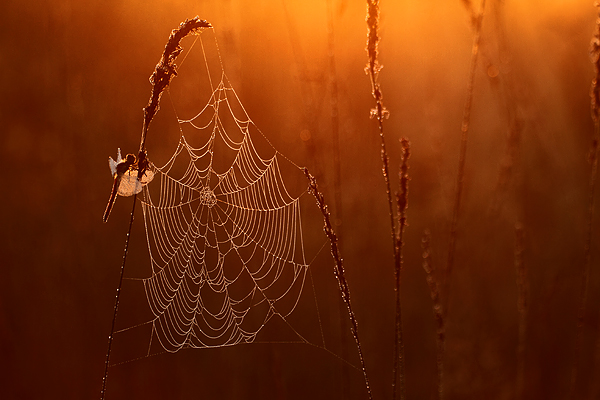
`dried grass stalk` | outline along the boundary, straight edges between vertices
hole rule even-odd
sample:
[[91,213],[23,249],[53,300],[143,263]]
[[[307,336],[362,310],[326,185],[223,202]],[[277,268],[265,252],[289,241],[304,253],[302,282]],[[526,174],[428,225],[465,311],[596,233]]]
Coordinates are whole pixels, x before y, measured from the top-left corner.
[[422,265],[427,275],[426,277],[433,305],[433,310],[436,327],[436,364],[437,380],[436,385],[437,389],[435,398],[438,400],[443,400],[444,366],[445,344],[445,326],[444,315],[440,290],[440,283],[436,276],[431,259],[431,233],[426,229],[422,239]]
[[[404,231],[407,225],[406,220],[406,213],[408,205],[408,184],[409,180],[408,171],[408,160],[410,156],[410,142],[405,138],[401,138],[402,150],[402,161],[399,174],[400,180],[400,192],[396,194],[398,226],[398,232],[394,252],[397,257],[397,261],[395,265],[395,296],[396,304],[395,308],[396,312],[395,326],[394,361],[394,377],[393,386],[396,387],[396,379],[399,380],[400,394],[400,399],[404,398],[405,384],[405,372],[404,351],[402,327],[401,300],[400,295],[401,273],[403,265],[403,255],[402,257]],[[394,389],[394,396],[397,394]]]
[[309,190],[316,200],[318,206],[322,213],[324,220],[324,230],[326,235],[330,242],[332,255],[335,262],[334,273],[338,281],[339,286],[343,301],[346,304],[351,324],[351,330],[355,340],[367,391],[369,399],[372,399],[371,391],[361,345],[358,333],[358,323],[352,308],[350,298],[350,292],[345,275],[341,255],[338,246],[338,238],[331,224],[329,212],[322,193],[318,189],[316,179],[309,173],[308,169],[304,168],[304,172],[309,182]]
[[197,17],[191,19],[187,19],[177,28],[172,31],[166,44],[162,56],[150,78],[150,82],[152,85],[151,94],[148,105],[143,109],[144,113],[144,117],[142,135],[140,147],[140,152],[145,151],[145,143],[148,129],[152,120],[159,108],[159,104],[162,94],[169,84],[173,77],[177,75],[177,68],[175,61],[178,56],[183,50],[180,44],[181,40],[190,34],[198,34],[202,29],[212,27],[210,23]]
[[[372,87],[372,94],[376,103],[375,108],[371,109],[370,117],[377,119],[381,143],[382,172],[385,181],[389,212],[391,233],[393,247],[395,272],[399,284],[399,273],[401,266],[401,257],[398,243],[396,222],[394,211],[391,187],[389,176],[389,158],[387,152],[382,120],[390,116],[383,104],[383,97],[379,80],[379,73],[382,67],[378,60],[379,28],[379,0],[367,0],[367,45],[368,61],[365,72],[369,75]],[[393,378],[392,382],[393,392],[393,399],[396,399],[399,385],[400,399],[404,399],[404,365],[403,342],[401,325],[401,310],[399,298],[399,287],[397,283],[396,288],[396,326],[395,330]],[[398,374],[400,383],[397,386]]]
[[[212,27],[207,21],[201,20],[197,16],[190,20],[186,19],[180,26],[172,31],[166,45],[162,56],[153,73],[150,78],[150,82],[152,86],[150,99],[148,104],[144,109],[144,119],[139,154],[137,159],[138,167],[138,178],[141,179],[148,165],[145,145],[148,129],[151,122],[159,108],[159,104],[161,96],[170,83],[171,79],[176,75],[176,66],[174,62],[177,57],[183,50],[180,44],[181,40],[189,34],[197,34],[201,29]],[[133,203],[125,245],[124,253],[121,266],[120,277],[116,293],[110,334],[108,340],[107,352],[105,362],[105,369],[102,382],[101,395],[101,400],[105,398],[112,343],[119,303],[127,255],[130,236],[134,219],[137,195],[133,195]]]
[[450,233],[447,262],[443,282],[443,291],[445,299],[445,312],[448,312],[449,304],[449,282],[454,264],[458,225],[462,195],[465,170],[465,165],[468,135],[472,105],[474,86],[474,80],[477,67],[481,33],[481,29],[485,6],[485,0],[482,0],[479,12],[476,17],[472,17],[473,39],[471,58],[466,98],[463,114],[463,119],[461,129],[461,138],[456,187]]

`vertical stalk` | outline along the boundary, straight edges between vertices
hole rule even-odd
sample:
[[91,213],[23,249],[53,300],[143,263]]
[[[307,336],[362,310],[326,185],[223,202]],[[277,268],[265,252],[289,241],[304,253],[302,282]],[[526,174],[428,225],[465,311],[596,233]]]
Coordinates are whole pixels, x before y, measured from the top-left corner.
[[335,266],[334,273],[338,282],[343,301],[346,304],[351,324],[351,330],[355,340],[367,391],[369,400],[372,400],[372,396],[364,358],[358,332],[358,324],[350,302],[350,291],[347,282],[340,252],[338,246],[338,239],[332,226],[330,220],[330,215],[322,193],[319,192],[316,180],[305,167],[304,172],[309,182],[309,189],[311,193],[315,198],[318,206],[322,213],[324,220],[324,230],[330,242],[332,255],[335,262]]
[[381,87],[378,81],[379,72],[381,68],[378,58],[379,26],[379,0],[367,0],[367,13],[366,20],[368,28],[367,37],[367,46],[368,60],[366,71],[370,78],[372,89],[372,94],[376,103],[375,108],[371,110],[371,116],[377,119],[381,143],[382,171],[386,186],[390,219],[391,234],[393,247],[396,282],[395,288],[396,296],[396,315],[394,351],[394,360],[392,384],[393,392],[393,399],[396,399],[399,385],[400,399],[404,399],[404,362],[400,299],[399,285],[400,279],[401,257],[398,245],[396,220],[394,214],[392,194],[389,176],[389,160],[387,152],[383,127],[383,120],[388,117],[389,113],[383,104]]
[[436,327],[436,387],[437,387],[435,399],[442,400],[444,393],[443,389],[444,377],[445,332],[444,314],[443,310],[440,292],[440,285],[435,273],[431,259],[431,234],[428,230],[424,232],[422,240],[422,256],[423,260],[422,265],[427,275],[426,279],[428,284],[433,305],[433,310]]
[[[149,103],[143,110],[144,115],[141,139],[138,157],[135,166],[138,171],[138,179],[142,178],[149,164],[146,154],[146,140],[148,129],[152,120],[159,109],[160,98],[174,76],[177,76],[175,60],[183,50],[180,44],[181,40],[189,34],[198,34],[202,29],[212,27],[207,21],[196,18],[187,19],[177,28],[172,31],[166,45],[161,58],[150,78],[150,82],[152,85]],[[110,334],[109,336],[105,364],[105,370],[102,382],[101,400],[104,400],[105,396],[111,350],[121,291],[130,237],[134,218],[137,195],[134,195],[132,208],[121,269],[119,282],[116,295]]]
[[[405,138],[401,138],[402,150],[402,162],[399,175],[400,181],[400,192],[396,194],[398,226],[398,232],[394,249],[395,251],[395,295],[396,304],[395,308],[396,312],[395,325],[395,355],[394,372],[400,368],[400,398],[404,399],[404,347],[402,327],[400,290],[401,274],[403,263],[402,253],[404,232],[407,225],[406,220],[406,212],[408,205],[408,184],[409,180],[408,171],[408,159],[410,156],[410,142]],[[393,376],[396,377],[396,372]]]
[[114,308],[110,334],[108,340],[107,354],[106,354],[104,375],[102,381],[101,400],[105,400],[106,388],[112,343],[114,335],[116,319],[118,310],[121,291],[124,275],[125,267],[132,227],[134,219],[137,195],[134,195],[128,230],[126,238],[124,251],[120,273],[120,277],[116,292]]
[[518,335],[517,358],[516,395],[516,399],[520,400],[524,399],[526,345],[527,333],[528,297],[528,286],[527,271],[524,262],[524,230],[522,224],[518,223],[515,226],[515,237],[514,260],[516,272],[516,278],[518,294],[517,304],[518,316]]
[[456,187],[450,233],[447,262],[443,284],[443,293],[445,297],[445,312],[448,313],[449,299],[449,282],[454,264],[458,223],[460,211],[460,205],[462,197],[468,135],[472,105],[475,73],[476,73],[479,50],[482,23],[485,6],[485,0],[482,0],[478,16],[472,16],[473,27],[474,29],[471,60],[467,88],[467,96],[465,102],[461,132],[461,137]]

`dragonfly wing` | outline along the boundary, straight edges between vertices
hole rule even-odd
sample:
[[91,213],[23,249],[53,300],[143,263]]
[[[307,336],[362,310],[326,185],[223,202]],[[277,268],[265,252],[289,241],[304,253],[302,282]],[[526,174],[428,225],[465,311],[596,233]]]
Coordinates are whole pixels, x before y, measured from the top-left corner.
[[117,156],[116,160],[113,160],[109,155],[109,167],[111,171],[112,176],[116,175],[117,169],[117,165],[122,162],[124,161],[121,156],[121,151],[119,147],[117,150]]
[[141,192],[143,185],[138,179],[136,170],[129,169],[122,176],[118,190],[118,194],[121,196],[132,196]]
[[111,171],[111,176],[112,174],[113,178],[116,173],[117,167],[118,162],[112,159],[113,158],[109,156],[109,161],[108,159],[109,165],[109,167]]

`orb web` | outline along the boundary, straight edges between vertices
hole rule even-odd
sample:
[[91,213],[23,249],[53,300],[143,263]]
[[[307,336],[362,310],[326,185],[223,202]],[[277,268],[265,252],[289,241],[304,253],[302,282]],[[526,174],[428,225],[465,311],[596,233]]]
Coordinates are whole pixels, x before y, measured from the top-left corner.
[[[176,150],[163,167],[153,165],[154,181],[143,189],[141,199],[151,266],[151,275],[143,280],[146,296],[152,315],[152,338],[157,338],[164,350],[171,352],[187,347],[198,348],[225,346],[253,342],[263,327],[276,315],[284,320],[296,309],[304,285],[308,267],[304,247],[299,199],[306,191],[294,196],[287,189],[280,166],[283,156],[274,149],[250,119],[221,67],[219,81],[212,79],[206,63],[206,72],[211,92],[207,101],[188,119],[178,118],[180,137]],[[254,142],[257,136],[261,141],[260,146]]]

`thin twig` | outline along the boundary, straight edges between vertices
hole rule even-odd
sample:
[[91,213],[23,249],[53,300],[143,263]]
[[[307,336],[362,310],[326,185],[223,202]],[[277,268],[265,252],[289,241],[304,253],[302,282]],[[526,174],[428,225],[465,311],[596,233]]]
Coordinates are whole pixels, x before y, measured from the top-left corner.
[[347,307],[348,312],[351,324],[351,330],[355,340],[367,391],[369,399],[372,399],[370,386],[358,332],[358,324],[350,302],[350,292],[345,275],[341,256],[338,246],[338,239],[332,226],[330,220],[330,215],[322,193],[318,189],[316,179],[309,173],[308,169],[304,168],[304,172],[309,182],[309,189],[311,193],[315,198],[318,206],[324,218],[324,231],[330,242],[332,255],[335,262],[334,274],[337,278],[342,298]]

